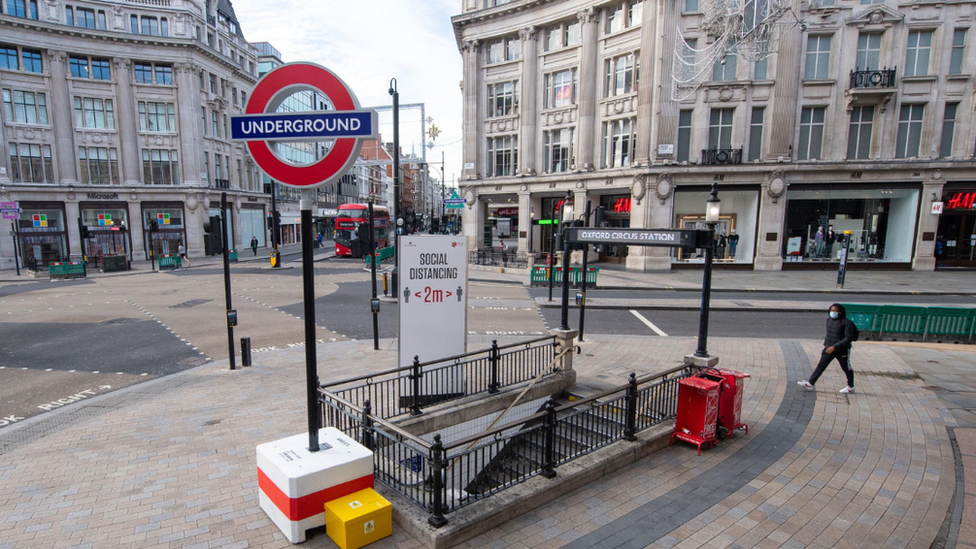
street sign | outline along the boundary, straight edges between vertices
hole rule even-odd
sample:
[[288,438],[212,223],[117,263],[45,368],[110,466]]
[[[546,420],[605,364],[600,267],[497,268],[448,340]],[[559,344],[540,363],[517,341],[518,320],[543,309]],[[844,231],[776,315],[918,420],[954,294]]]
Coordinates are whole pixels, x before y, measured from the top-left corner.
[[583,228],[577,227],[568,229],[568,240],[573,243],[590,244],[616,244],[694,248],[703,246],[698,241],[697,235],[699,231],[691,229],[660,229],[600,228]]
[[0,213],[3,219],[18,219],[21,210],[16,202],[0,202]]
[[459,197],[457,192],[454,191],[451,197],[443,200],[446,209],[452,209],[463,208],[465,203],[465,199]]
[[942,214],[943,212],[944,207],[944,203],[940,201],[941,202],[934,202],[932,203],[931,212],[933,214]]
[[[360,105],[354,93],[338,76],[322,66],[307,62],[282,64],[260,79],[252,92],[245,109],[245,114],[232,116],[232,140],[245,141],[254,160],[269,177],[289,186],[304,188],[318,187],[336,180],[350,169],[358,157],[364,139],[375,138],[378,134],[377,113],[371,110],[360,110]],[[311,165],[296,165],[275,155],[272,151],[272,142],[281,141],[334,141],[326,156]],[[328,98],[335,110],[293,113],[276,113],[278,107],[292,94],[300,91],[320,92]]]
[[[424,362],[464,354],[466,350],[467,275],[467,251],[465,237],[444,235],[411,235],[401,237],[400,264],[399,329],[398,350],[400,366],[410,366],[417,355]],[[452,392],[458,387],[438,387],[446,392]],[[463,383],[462,376],[457,376],[456,383]],[[442,380],[455,376],[436,376]]]

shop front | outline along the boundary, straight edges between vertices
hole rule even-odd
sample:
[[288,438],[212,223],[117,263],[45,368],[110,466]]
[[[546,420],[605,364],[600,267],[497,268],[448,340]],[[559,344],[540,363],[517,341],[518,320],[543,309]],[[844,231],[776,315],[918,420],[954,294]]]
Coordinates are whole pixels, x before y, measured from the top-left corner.
[[88,230],[90,237],[83,240],[84,250],[89,262],[94,266],[102,267],[104,256],[125,256],[130,259],[131,249],[129,226],[128,205],[124,202],[106,202],[102,203],[82,202],[79,207],[81,213],[82,223]]
[[937,268],[954,267],[976,268],[976,183],[958,184],[950,183],[945,186],[942,199],[943,209],[939,222],[936,238],[935,255]]
[[[759,210],[759,188],[735,187],[734,190],[719,189],[719,196],[721,203],[720,217],[715,229],[715,245],[713,258],[716,264],[752,264],[755,253],[755,239]],[[677,189],[674,194],[674,227],[681,229],[707,229],[704,213],[710,190],[706,188],[696,189]],[[691,263],[699,263],[704,261],[704,249],[698,249],[690,253],[680,248],[674,248],[673,259],[676,265]]]
[[70,252],[66,227],[64,204],[60,202],[26,202],[20,202],[21,211],[18,218],[16,235],[22,264],[32,270],[46,270],[51,262],[68,260]]
[[[631,213],[631,194],[615,194],[613,195],[603,195],[599,197],[599,205],[604,208],[604,221],[609,227],[618,228],[629,228]],[[603,245],[599,257],[599,261],[611,263],[625,263],[628,252],[628,246],[620,244]]]
[[266,222],[266,218],[263,206],[259,205],[246,204],[242,204],[240,213],[242,237],[243,246],[249,247],[252,237],[257,239],[259,248],[266,246],[266,236],[267,232],[265,228]]
[[782,252],[785,269],[796,263],[812,264],[838,262],[843,245],[845,232],[849,231],[848,262],[909,264],[912,260],[918,216],[919,186],[907,184],[881,184],[853,188],[849,185],[792,185],[787,192],[786,218]]
[[[157,259],[160,255],[177,254],[179,243],[186,243],[186,228],[184,222],[183,204],[179,202],[143,202],[142,207],[142,215],[146,250],[153,249]],[[150,222],[155,219],[159,227],[157,232],[151,234],[149,230]],[[147,251],[146,259],[149,259]]]

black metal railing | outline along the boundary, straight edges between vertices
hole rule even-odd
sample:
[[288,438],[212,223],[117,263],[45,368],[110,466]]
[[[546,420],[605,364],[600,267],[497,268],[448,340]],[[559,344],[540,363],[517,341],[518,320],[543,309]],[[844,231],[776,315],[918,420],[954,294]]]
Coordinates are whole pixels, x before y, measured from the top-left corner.
[[856,89],[891,88],[896,86],[896,68],[891,69],[885,68],[880,70],[852,70],[850,74],[850,89]]
[[505,267],[512,268],[527,268],[529,256],[528,252],[514,251],[486,250],[468,251],[468,263],[475,265],[484,265]]
[[420,415],[424,407],[484,392],[497,392],[500,388],[530,380],[544,367],[547,374],[554,372],[555,339],[552,335],[499,347],[495,340],[490,348],[423,363],[416,356],[413,365],[329,383],[321,386],[321,392],[329,392],[361,408],[367,400],[371,402],[374,417],[387,419],[407,413]]
[[702,165],[736,165],[742,163],[742,148],[737,149],[702,149]]
[[224,190],[230,189],[230,179],[215,179],[214,184],[215,188],[220,189],[226,189]]
[[324,388],[320,391],[323,425],[336,427],[374,451],[374,467],[376,478],[430,513],[429,522],[436,527],[446,524],[446,515],[467,505],[539,475],[555,478],[559,466],[619,440],[636,440],[636,433],[674,418],[677,411],[678,381],[699,371],[697,367],[681,366],[639,379],[632,373],[627,384],[610,389],[585,399],[558,406],[551,398],[538,413],[459,440],[443,444],[440,434],[434,434],[432,443],[408,433],[376,414],[369,400],[360,406]]

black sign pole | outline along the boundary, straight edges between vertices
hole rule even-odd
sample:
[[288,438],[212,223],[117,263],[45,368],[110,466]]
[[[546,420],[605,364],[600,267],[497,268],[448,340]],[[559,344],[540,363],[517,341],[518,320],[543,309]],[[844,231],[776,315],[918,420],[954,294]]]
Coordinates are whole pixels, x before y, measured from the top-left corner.
[[81,217],[78,218],[79,235],[79,239],[82,258],[83,270],[87,278],[87,261],[85,241],[85,235],[86,231]]
[[[583,253],[581,279],[582,279],[581,285],[582,301],[580,305],[579,322],[579,330],[578,339],[580,342],[584,341],[585,308],[586,300],[586,278],[588,263],[589,244],[583,244]],[[590,222],[591,206],[591,201],[587,199],[584,220],[584,226],[588,227]]]
[[[569,330],[568,313],[569,289],[571,249],[568,232],[573,222],[571,219],[563,219],[560,225],[562,230],[563,252],[563,270],[561,316],[560,330]],[[566,204],[568,208],[568,201],[572,199],[567,190]]]
[[390,81],[389,93],[392,97],[393,104],[392,108],[393,116],[393,149],[392,153],[393,159],[394,201],[393,219],[396,226],[394,230],[394,262],[392,272],[392,295],[398,296],[399,242],[399,238],[405,224],[402,224],[403,214],[400,201],[400,194],[399,139],[399,95],[395,78]]
[[705,256],[700,314],[699,330],[697,346],[694,356],[704,358],[710,357],[707,350],[707,340],[709,316],[711,285],[711,277],[713,257],[715,245],[715,222],[706,222],[708,229],[706,232]]
[[553,200],[552,215],[550,219],[550,228],[551,232],[550,241],[550,248],[548,266],[548,286],[549,292],[548,297],[548,301],[552,302],[552,300],[555,266],[554,254],[555,246],[555,241],[557,201]]
[[371,306],[373,325],[374,350],[379,350],[378,331],[378,304],[377,291],[376,264],[378,260],[375,243],[374,212],[373,202],[371,198],[368,203],[369,243],[369,256],[371,259],[371,283],[372,291]]
[[[156,270],[155,264],[154,241],[153,236],[156,230],[153,224],[155,222],[151,220],[149,224],[148,231],[149,253],[150,258],[151,262],[151,270],[154,271]],[[181,259],[181,267],[182,265],[182,257]]]
[[309,452],[319,452],[319,434],[317,397],[318,383],[315,326],[315,296],[314,291],[312,206],[314,199],[315,189],[303,189],[300,203],[301,213],[302,266],[303,278],[306,372],[306,383],[307,395]]
[[[234,342],[233,327],[230,320],[232,308],[231,286],[229,266],[229,261],[228,244],[225,237],[222,239],[222,250],[225,293],[226,318],[229,348],[229,366],[230,370],[236,370],[235,359],[235,347]],[[227,192],[221,192],[221,230],[223,235],[227,235]]]
[[19,255],[19,249],[16,229],[15,222],[11,221],[11,236],[13,241],[14,247],[14,255],[16,272],[17,276],[20,276]]
[[846,276],[846,271],[851,235],[847,235],[846,231],[842,237],[843,247],[841,251],[839,268],[836,287],[839,289],[843,289]]

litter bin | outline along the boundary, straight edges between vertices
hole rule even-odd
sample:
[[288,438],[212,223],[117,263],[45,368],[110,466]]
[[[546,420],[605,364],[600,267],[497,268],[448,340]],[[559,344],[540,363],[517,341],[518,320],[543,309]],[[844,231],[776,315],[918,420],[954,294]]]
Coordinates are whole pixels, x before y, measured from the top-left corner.
[[717,372],[721,379],[718,425],[718,436],[723,437],[738,429],[744,429],[744,433],[748,435],[748,426],[741,422],[741,415],[742,397],[744,389],[744,380],[751,375],[733,370],[718,369]]
[[673,444],[676,438],[696,445],[700,454],[702,444],[708,443],[709,447],[714,446],[719,409],[719,396],[720,382],[715,380],[704,377],[693,376],[679,380],[678,402],[675,429],[669,442]]

